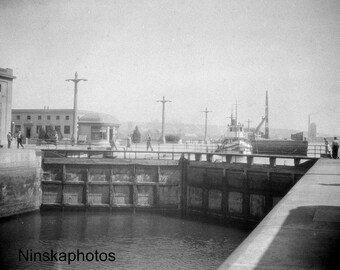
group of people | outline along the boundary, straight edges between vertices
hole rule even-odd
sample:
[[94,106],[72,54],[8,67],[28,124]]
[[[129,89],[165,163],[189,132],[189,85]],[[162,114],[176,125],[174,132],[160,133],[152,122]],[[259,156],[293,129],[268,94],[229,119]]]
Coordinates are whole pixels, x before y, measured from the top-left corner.
[[18,147],[18,150],[20,145],[23,149],[24,147],[22,143],[23,137],[21,133],[21,131],[18,132],[13,135],[12,132],[10,132],[7,134],[8,148],[11,148],[11,144],[13,139],[17,141],[17,149]]
[[[127,138],[126,150],[129,149],[131,150],[132,146],[132,137],[129,135]],[[151,144],[151,137],[149,134],[147,137],[147,147],[146,145],[147,149],[146,149],[148,152],[149,148],[152,152],[153,150],[153,148]],[[110,142],[111,148],[111,150],[118,150],[116,143],[116,140],[114,136]]]
[[325,144],[325,151],[328,156],[334,159],[338,159],[339,158],[338,153],[339,147],[339,143],[337,137],[334,137],[334,139],[332,143],[332,145],[331,146],[326,138],[324,138]]

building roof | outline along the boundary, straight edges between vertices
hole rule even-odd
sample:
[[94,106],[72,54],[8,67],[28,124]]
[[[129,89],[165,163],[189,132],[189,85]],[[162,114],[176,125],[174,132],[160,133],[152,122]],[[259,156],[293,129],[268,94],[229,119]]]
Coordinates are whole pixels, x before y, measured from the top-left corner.
[[8,68],[4,69],[5,68],[0,68],[0,77],[6,78],[7,79],[12,80],[16,78],[17,77],[13,76],[13,70]]
[[[49,113],[53,114],[54,113],[67,113],[71,114],[73,113],[73,109],[12,109],[12,113],[33,113],[31,114],[38,113],[42,114],[44,113],[48,114]],[[78,114],[80,113],[78,110]]]
[[116,118],[109,114],[95,112],[91,112],[89,113],[88,113],[79,118],[79,123],[92,123],[109,124],[119,124],[119,122]]
[[[12,109],[12,113],[73,113],[74,110],[72,109],[54,109],[44,108],[42,109]],[[83,115],[89,113],[93,112],[92,111],[84,110],[78,110],[78,116],[79,114]]]

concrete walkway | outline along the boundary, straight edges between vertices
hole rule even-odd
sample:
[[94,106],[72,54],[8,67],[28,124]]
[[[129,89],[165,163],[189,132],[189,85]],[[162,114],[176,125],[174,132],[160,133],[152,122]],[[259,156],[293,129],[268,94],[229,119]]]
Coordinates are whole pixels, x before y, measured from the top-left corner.
[[266,217],[246,239],[228,258],[219,269],[334,269],[340,269],[340,160],[320,159]]

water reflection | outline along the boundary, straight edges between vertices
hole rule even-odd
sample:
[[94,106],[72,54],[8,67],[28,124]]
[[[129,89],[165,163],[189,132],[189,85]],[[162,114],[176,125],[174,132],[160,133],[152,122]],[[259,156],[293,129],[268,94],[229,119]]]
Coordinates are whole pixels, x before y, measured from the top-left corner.
[[[1,258],[1,269],[135,269],[216,269],[247,235],[248,231],[190,220],[180,219],[176,217],[149,213],[103,212],[68,211],[64,212],[46,211],[0,222]],[[74,252],[78,250],[84,253],[97,251],[106,253],[115,252],[116,261],[112,262],[72,262],[68,264],[64,262],[31,262],[19,261],[19,249],[35,252],[50,252],[51,248],[55,252]]]

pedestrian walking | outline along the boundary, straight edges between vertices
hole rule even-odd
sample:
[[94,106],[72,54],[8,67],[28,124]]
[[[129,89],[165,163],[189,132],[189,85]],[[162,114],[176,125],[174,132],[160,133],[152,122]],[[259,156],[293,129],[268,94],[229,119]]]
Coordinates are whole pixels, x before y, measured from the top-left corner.
[[58,133],[59,132],[55,131],[54,138],[54,143],[57,149],[58,141]]
[[147,140],[147,152],[150,147],[151,151],[153,151],[153,149],[151,143],[151,139],[150,135],[148,135]]
[[131,137],[132,136],[128,135],[127,140],[127,144],[126,149],[130,148],[131,150],[131,141],[132,143]]
[[8,144],[8,148],[12,147],[11,146],[12,137],[12,133],[10,131],[7,135]]
[[111,142],[110,140],[111,149],[112,151],[115,147],[115,150],[119,150],[118,149],[115,142],[115,138],[113,135]]
[[336,136],[335,138],[334,136],[334,139],[332,143],[332,153],[333,159],[335,159],[339,158],[338,155],[339,143]]
[[24,147],[22,143],[22,136],[21,131],[19,131],[17,137],[17,146],[18,150],[20,145],[23,149]]

